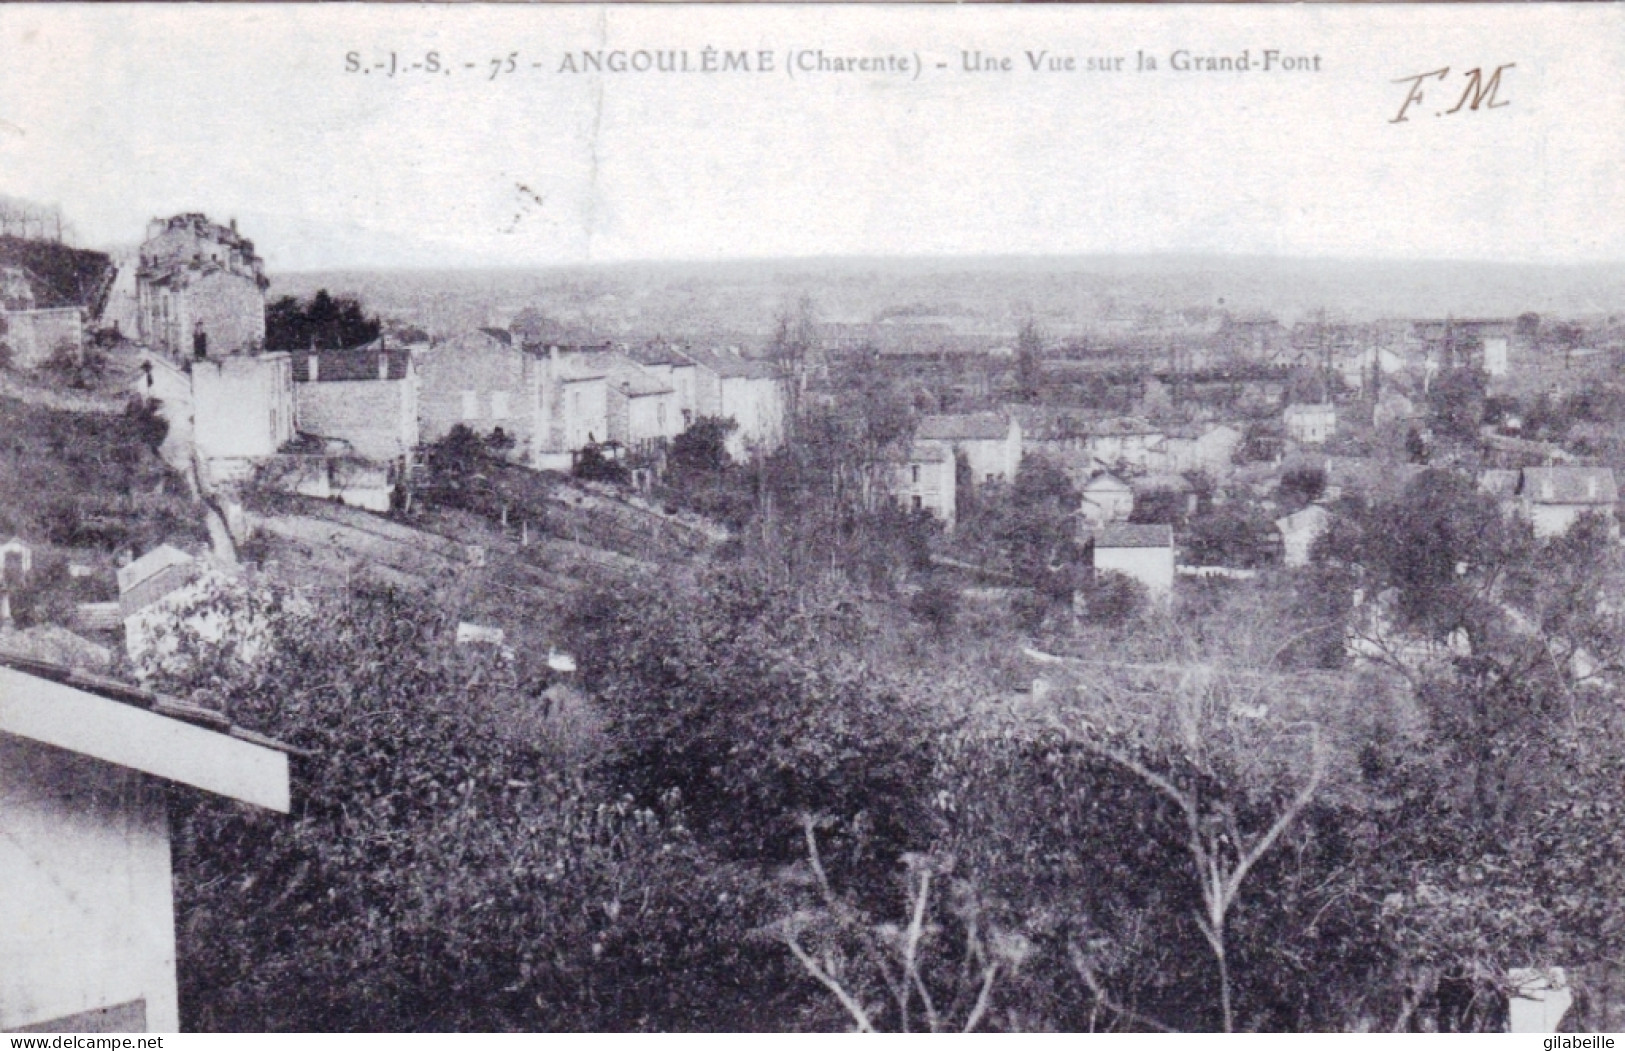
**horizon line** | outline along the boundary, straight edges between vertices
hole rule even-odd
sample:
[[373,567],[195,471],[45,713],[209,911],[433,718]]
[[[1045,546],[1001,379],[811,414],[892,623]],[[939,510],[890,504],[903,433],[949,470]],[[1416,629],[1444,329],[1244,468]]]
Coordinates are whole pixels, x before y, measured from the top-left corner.
[[1560,261],[1439,256],[1380,256],[1237,253],[1171,250],[1120,252],[929,254],[822,254],[798,256],[649,257],[608,260],[522,263],[518,262],[408,263],[382,264],[342,263],[274,269],[268,276],[318,274],[356,270],[430,273],[602,269],[676,266],[688,267],[758,265],[781,267],[865,264],[978,264],[1183,261],[1233,264],[1239,262],[1343,265],[1438,266],[1571,270],[1625,267],[1625,258]]

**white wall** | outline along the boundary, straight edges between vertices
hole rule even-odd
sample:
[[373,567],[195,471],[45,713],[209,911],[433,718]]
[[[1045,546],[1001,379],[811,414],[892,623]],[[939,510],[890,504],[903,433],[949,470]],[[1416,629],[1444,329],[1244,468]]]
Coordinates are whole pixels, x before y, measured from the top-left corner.
[[142,999],[148,1031],[179,1030],[168,830],[161,786],[140,773],[0,732],[0,996],[0,1030],[14,1029]]
[[1166,601],[1172,593],[1175,576],[1173,548],[1165,547],[1104,548],[1096,546],[1094,557],[1094,567],[1097,572],[1108,571],[1119,572],[1140,582],[1155,601]]

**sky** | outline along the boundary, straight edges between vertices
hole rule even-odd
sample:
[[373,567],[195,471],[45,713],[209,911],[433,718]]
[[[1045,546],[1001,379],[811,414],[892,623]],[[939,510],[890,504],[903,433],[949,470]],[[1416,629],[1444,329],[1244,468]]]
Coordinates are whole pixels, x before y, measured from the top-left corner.
[[[1619,5],[907,6],[856,6],[178,5],[1,5],[0,193],[62,206],[83,245],[134,245],[150,218],[190,210],[237,221],[274,270],[573,265],[596,262],[857,256],[1072,255],[1178,253],[1570,263],[1625,261],[1625,9]],[[686,53],[692,72],[571,72],[583,51]],[[1173,56],[1240,56],[1258,63],[1271,50],[1320,69],[1198,72],[1169,69]],[[1492,108],[1447,113],[1468,86],[1467,70],[1505,66]],[[818,72],[823,57],[876,57],[906,72]],[[752,71],[701,72],[706,47],[749,54]],[[1079,69],[1032,72],[1033,59],[1071,58]],[[1445,69],[1405,108],[1414,75]]]

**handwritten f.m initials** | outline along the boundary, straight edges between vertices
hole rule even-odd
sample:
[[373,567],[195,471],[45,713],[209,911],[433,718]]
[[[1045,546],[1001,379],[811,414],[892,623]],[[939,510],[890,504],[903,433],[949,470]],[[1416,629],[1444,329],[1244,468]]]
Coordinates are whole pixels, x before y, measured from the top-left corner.
[[1481,89],[1481,69],[1475,68],[1465,74],[1469,79],[1467,86],[1461,98],[1453,108],[1444,112],[1451,114],[1458,112],[1466,104],[1471,111],[1477,111],[1483,102],[1486,109],[1501,108],[1511,104],[1507,101],[1496,102],[1496,93],[1500,85],[1501,74],[1504,70],[1516,67],[1514,62],[1496,67]]
[[1406,113],[1412,105],[1422,102],[1423,94],[1421,87],[1423,81],[1434,78],[1442,79],[1449,74],[1449,67],[1445,67],[1438,70],[1399,79],[1393,83],[1407,83],[1411,85],[1406,98],[1397,116],[1388,123],[1399,123],[1408,121]]

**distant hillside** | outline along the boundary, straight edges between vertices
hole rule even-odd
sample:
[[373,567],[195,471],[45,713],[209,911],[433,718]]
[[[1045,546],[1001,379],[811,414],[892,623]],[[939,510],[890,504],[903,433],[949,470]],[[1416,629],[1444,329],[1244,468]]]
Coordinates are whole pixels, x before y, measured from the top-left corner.
[[87,306],[93,318],[99,314],[115,273],[110,257],[102,252],[73,248],[56,242],[24,239],[12,236],[0,236],[0,267],[23,267],[37,279],[34,288],[38,307]]

